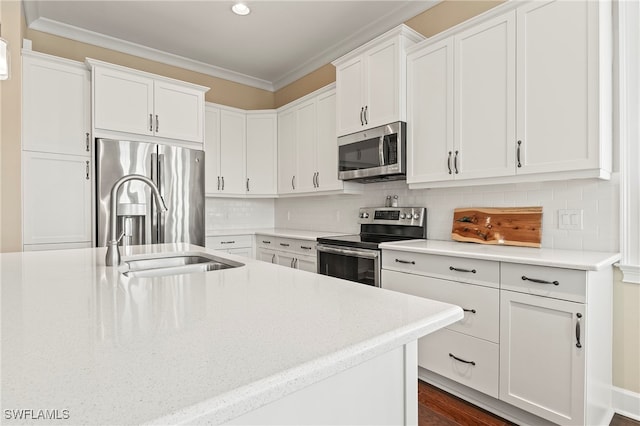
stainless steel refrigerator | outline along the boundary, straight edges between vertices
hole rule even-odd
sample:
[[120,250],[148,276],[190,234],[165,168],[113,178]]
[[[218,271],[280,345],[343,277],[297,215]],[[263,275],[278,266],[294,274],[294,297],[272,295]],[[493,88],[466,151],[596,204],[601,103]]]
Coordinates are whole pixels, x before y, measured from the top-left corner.
[[131,174],[139,174],[150,178],[158,187],[168,209],[166,212],[159,212],[153,200],[150,188],[140,181],[130,181],[123,184],[118,194],[117,211],[117,236],[124,232],[121,244],[126,245],[184,242],[202,246],[205,244],[204,151],[151,143],[105,139],[96,139],[96,198],[97,230],[96,246],[105,247],[110,234],[110,192],[114,184],[119,178]]

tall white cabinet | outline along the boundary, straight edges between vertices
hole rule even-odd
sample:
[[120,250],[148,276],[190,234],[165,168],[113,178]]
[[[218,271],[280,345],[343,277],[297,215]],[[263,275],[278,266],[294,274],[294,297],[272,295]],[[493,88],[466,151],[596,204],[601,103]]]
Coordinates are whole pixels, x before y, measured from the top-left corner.
[[90,74],[84,64],[24,50],[23,55],[22,155],[23,229],[23,250],[59,249],[91,246],[91,167]]
[[407,180],[411,188],[421,188],[594,177],[608,179],[611,172],[611,6],[609,2],[555,0],[535,2],[509,2],[430,39],[409,48],[407,57],[408,163]]

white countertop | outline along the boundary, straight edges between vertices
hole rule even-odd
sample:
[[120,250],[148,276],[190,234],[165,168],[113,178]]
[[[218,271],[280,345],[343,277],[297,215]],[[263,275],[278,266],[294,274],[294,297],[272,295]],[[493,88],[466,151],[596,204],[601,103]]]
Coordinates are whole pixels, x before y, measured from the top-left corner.
[[126,278],[114,268],[104,267],[105,248],[1,254],[2,330],[2,409],[49,409],[68,410],[69,419],[55,424],[166,424],[206,418],[212,423],[221,423],[409,342],[462,318],[462,309],[451,305],[187,245],[135,246],[122,256],[145,252],[193,251],[211,253],[247,264],[240,268],[153,278]]
[[442,255],[506,262],[584,270],[598,270],[606,266],[611,265],[620,259],[619,253],[614,253],[587,251],[566,250],[543,248],[535,248],[508,246],[487,245],[449,241],[423,240],[410,240],[380,244],[381,249],[390,249],[409,252]]
[[242,235],[265,235],[279,237],[293,238],[314,241],[319,237],[333,236],[338,235],[343,235],[346,233],[337,232],[315,231],[280,228],[256,228],[252,229],[236,229],[214,230],[206,230],[206,237],[217,236]]

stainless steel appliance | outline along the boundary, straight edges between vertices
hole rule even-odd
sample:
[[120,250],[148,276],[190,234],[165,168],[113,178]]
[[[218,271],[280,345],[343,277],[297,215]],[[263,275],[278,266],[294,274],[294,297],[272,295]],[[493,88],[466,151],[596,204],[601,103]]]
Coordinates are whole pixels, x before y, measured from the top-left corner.
[[371,182],[406,179],[406,122],[395,122],[387,125],[343,136],[338,138],[339,164],[339,180],[352,180],[360,182]]
[[380,207],[378,208],[361,208],[359,212],[360,234],[323,237],[317,239],[317,265],[318,273],[378,287],[380,286],[381,263],[381,251],[378,246],[383,242],[426,238],[426,208],[420,207]]
[[118,192],[117,207],[117,236],[125,232],[120,245],[152,244],[168,242],[183,242],[204,246],[205,240],[204,208],[205,204],[204,189],[204,151],[151,143],[105,139],[96,139],[96,146],[96,246],[105,247],[110,234],[110,192],[114,184],[121,178],[128,175],[141,175],[150,178],[157,187],[167,207],[167,212],[160,212],[153,200],[152,192],[149,186],[138,180],[126,181]]

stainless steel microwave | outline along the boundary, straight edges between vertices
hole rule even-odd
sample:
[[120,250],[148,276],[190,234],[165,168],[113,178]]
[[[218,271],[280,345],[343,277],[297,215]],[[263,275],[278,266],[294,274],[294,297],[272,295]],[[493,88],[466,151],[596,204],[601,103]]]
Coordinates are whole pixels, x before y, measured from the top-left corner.
[[338,138],[339,180],[352,180],[362,182],[371,182],[406,179],[406,122],[395,122],[390,124],[343,136]]

